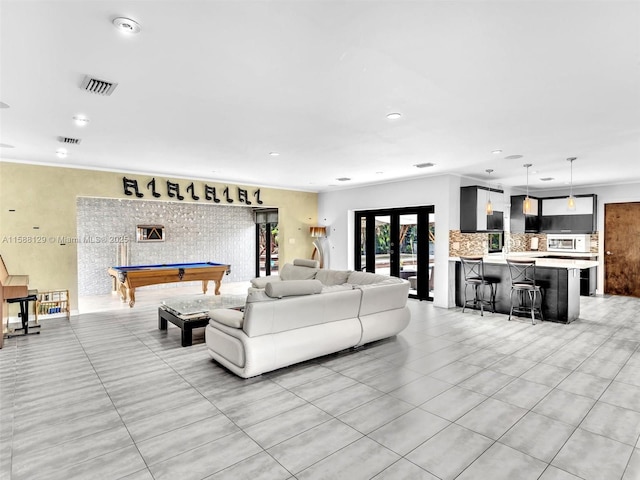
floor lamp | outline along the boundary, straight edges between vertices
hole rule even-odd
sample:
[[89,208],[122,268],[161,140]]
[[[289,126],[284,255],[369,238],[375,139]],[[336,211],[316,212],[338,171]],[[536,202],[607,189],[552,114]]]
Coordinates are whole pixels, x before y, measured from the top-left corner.
[[323,243],[323,239],[326,238],[326,227],[322,226],[317,226],[313,227],[310,227],[310,234],[314,239],[313,243],[314,247],[312,254],[311,259],[316,259],[316,255],[318,256],[319,264],[320,268],[324,268],[325,254]]

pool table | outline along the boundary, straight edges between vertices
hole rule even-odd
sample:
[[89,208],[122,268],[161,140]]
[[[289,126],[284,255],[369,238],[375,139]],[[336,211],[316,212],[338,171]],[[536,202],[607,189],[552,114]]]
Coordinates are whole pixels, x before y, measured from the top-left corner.
[[114,291],[118,290],[123,302],[128,301],[131,308],[135,303],[135,288],[149,285],[189,281],[202,281],[202,291],[206,294],[209,280],[215,281],[215,294],[220,295],[220,286],[223,275],[229,273],[230,265],[208,262],[196,263],[168,264],[132,266],[116,266],[108,268],[108,274],[113,277]]

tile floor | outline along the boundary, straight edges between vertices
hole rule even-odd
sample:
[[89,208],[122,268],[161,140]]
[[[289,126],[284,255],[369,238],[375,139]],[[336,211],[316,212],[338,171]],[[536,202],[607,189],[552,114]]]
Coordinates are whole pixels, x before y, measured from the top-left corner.
[[70,318],[42,320],[41,335],[8,339],[0,353],[0,479],[26,480],[115,479],[234,479],[447,479],[640,480],[640,299],[617,297],[583,298],[581,319],[568,326],[546,322],[532,326],[525,320],[508,322],[505,316],[434,308],[431,303],[408,300],[413,315],[410,327],[397,337],[243,381],[209,360],[201,330],[196,332],[194,347],[180,348],[179,330],[171,324],[168,331],[157,330],[157,301],[172,291],[140,292],[134,309],[122,308],[114,298],[86,300],[82,311],[96,310]]

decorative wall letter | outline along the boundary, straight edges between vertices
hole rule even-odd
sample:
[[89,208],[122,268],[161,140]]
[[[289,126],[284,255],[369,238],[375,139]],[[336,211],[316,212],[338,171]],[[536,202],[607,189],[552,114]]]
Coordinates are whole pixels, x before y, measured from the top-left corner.
[[251,201],[248,200],[248,193],[246,189],[243,189],[238,187],[238,196],[239,202],[244,203],[248,204],[246,205],[251,205]]
[[167,182],[167,193],[169,197],[175,197],[179,200],[183,200],[184,198],[179,192],[179,184],[168,181]]
[[215,203],[219,203],[221,201],[217,198],[215,186],[214,188],[208,185],[205,185],[205,196],[206,200],[211,201],[212,199]]
[[154,177],[147,185],[147,189],[151,188],[152,193],[153,197],[157,198],[161,196],[161,194],[157,192],[156,191],[156,181]]
[[227,202],[229,203],[233,203],[234,200],[229,197],[229,187],[225,187],[224,191],[223,189],[223,194],[225,197]]
[[137,180],[128,179],[125,177],[123,177],[123,186],[125,195],[131,196],[134,193],[128,189],[133,188],[135,192],[136,197],[141,198],[145,195],[144,194],[140,193],[138,189],[138,184]]
[[194,183],[192,182],[186,189],[187,192],[191,194],[191,196],[192,200],[196,201],[199,200],[200,197],[194,194]]
[[253,195],[256,197],[258,205],[259,204],[263,204],[263,201],[261,201],[260,196],[260,189],[256,190]]

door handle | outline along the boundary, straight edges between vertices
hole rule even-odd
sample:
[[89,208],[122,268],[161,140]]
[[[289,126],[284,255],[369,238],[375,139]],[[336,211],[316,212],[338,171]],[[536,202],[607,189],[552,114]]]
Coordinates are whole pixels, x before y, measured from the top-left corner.
[[612,255],[612,252],[610,251],[606,251],[606,255]]

